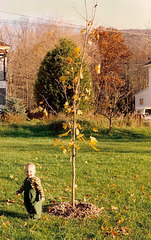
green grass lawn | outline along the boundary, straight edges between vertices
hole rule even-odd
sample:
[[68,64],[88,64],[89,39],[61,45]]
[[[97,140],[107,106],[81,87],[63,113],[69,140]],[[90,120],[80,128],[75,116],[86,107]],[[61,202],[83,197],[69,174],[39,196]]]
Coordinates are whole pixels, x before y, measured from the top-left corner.
[[94,216],[83,219],[68,219],[50,216],[45,212],[42,213],[42,218],[38,222],[28,219],[28,216],[23,205],[23,194],[16,198],[15,193],[21,185],[25,177],[24,172],[24,165],[28,162],[33,162],[36,164],[37,176],[41,178],[42,184],[45,192],[46,200],[43,204],[43,206],[51,204],[52,200],[58,202],[71,200],[71,186],[72,168],[69,155],[64,155],[59,148],[51,145],[54,138],[47,128],[25,127],[4,127],[0,127],[0,214],[0,239],[21,240],[21,239],[34,240],[44,239],[48,240],[63,239],[70,240],[75,239],[79,240],[90,239],[151,239],[151,139],[151,128],[133,129],[129,128],[125,129],[113,129],[110,134],[106,134],[100,131],[98,138],[97,148],[100,148],[101,152],[96,152],[88,145],[88,141],[83,143],[77,154],[76,161],[76,182],[77,186],[76,195],[76,200],[81,201],[86,200],[97,205],[99,207],[104,207],[103,214],[99,217]]

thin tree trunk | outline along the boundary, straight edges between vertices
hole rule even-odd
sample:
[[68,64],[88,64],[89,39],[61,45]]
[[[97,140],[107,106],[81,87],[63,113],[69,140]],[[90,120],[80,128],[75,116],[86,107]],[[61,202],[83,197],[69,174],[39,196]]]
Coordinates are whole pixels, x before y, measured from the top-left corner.
[[72,139],[73,143],[72,154],[72,205],[74,209],[75,206],[75,158],[76,154],[75,150],[75,146],[76,130],[76,101],[74,98],[73,107],[74,111],[73,120],[73,134]]

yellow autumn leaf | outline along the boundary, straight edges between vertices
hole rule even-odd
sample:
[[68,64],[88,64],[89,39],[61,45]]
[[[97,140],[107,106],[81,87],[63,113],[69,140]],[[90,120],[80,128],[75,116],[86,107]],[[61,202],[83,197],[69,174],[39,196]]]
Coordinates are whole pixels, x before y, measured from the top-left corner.
[[60,82],[65,83],[66,79],[67,79],[66,76],[61,76],[59,79]]
[[91,36],[95,36],[94,35],[96,31],[95,28],[93,31],[92,29]]
[[69,84],[68,89],[72,89],[72,86],[70,85]]
[[76,47],[74,50],[74,56],[77,57],[79,56],[80,51],[79,47]]
[[39,112],[39,108],[36,108],[34,112],[36,113]]
[[91,146],[94,150],[99,152],[101,150],[97,148],[93,145],[91,145]]
[[80,75],[80,79],[83,79],[83,75],[81,71]]
[[82,115],[83,114],[81,110],[78,110],[77,113],[78,115]]
[[100,36],[101,35],[97,34],[97,38],[99,41]]
[[88,96],[84,96],[86,97],[83,99],[88,100],[90,99]]
[[45,108],[43,112],[44,116],[48,117],[48,113],[46,109]]
[[98,142],[97,141],[95,137],[90,136],[90,143],[94,145]]
[[86,29],[82,29],[81,32],[81,34],[84,34],[86,31]]
[[78,94],[75,94],[74,97],[75,100],[78,100],[79,99]]
[[94,132],[98,132],[98,129],[97,128],[93,128],[93,130]]
[[95,66],[95,70],[97,74],[100,74],[100,64],[99,64]]
[[13,179],[15,177],[12,175],[10,175],[10,178]]
[[78,140],[81,141],[85,141],[84,134],[79,134],[77,137]]
[[76,144],[75,143],[75,148],[79,150],[81,148]]
[[65,155],[67,151],[64,147],[63,152]]
[[70,65],[72,62],[73,61],[71,57],[67,57],[66,60],[68,65]]
[[69,104],[68,102],[65,102],[64,106],[66,110],[68,108]]
[[43,104],[43,101],[42,101],[40,102],[39,103],[39,104]]
[[96,151],[101,151],[99,149],[95,147],[95,145],[97,142],[96,138],[91,136],[90,135],[90,140],[89,145]]
[[75,77],[74,82],[75,83],[79,82],[78,81],[78,77]]
[[64,133],[59,135],[60,138],[68,135],[71,130],[68,131]]
[[73,112],[72,111],[72,108],[67,108],[66,112],[69,113]]
[[77,122],[76,126],[78,129],[82,129],[81,125],[78,123]]
[[89,39],[88,43],[91,47],[92,44],[92,41],[90,40]]
[[93,24],[93,20],[91,20],[88,22],[88,26],[91,26]]
[[76,135],[78,136],[80,133],[79,129],[77,127],[76,129]]
[[74,142],[72,140],[72,138],[68,143],[68,145],[69,148],[74,145],[73,144]]
[[63,123],[63,129],[66,130],[68,126],[66,123]]
[[55,146],[56,146],[60,143],[60,139],[56,139],[58,138],[54,139],[53,143],[51,143]]

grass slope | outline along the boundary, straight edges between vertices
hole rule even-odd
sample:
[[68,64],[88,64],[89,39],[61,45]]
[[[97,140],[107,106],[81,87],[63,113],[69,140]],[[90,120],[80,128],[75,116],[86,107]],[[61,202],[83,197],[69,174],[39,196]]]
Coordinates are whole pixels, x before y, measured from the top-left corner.
[[62,239],[70,240],[75,239],[81,240],[86,239],[151,239],[151,185],[150,181],[151,165],[151,132],[150,128],[134,129],[129,128],[123,129],[113,129],[108,135],[101,131],[98,136],[97,148],[100,148],[101,152],[96,152],[88,146],[88,142],[82,143],[76,159],[76,182],[77,186],[76,195],[76,200],[81,201],[85,200],[95,204],[99,207],[105,207],[101,216],[97,218],[94,216],[83,219],[64,219],[57,217],[51,217],[45,212],[43,212],[41,220],[37,222],[28,219],[27,214],[23,205],[23,194],[16,198],[15,193],[21,185],[25,177],[24,172],[24,166],[27,162],[31,161],[36,164],[37,172],[36,176],[40,177],[45,191],[46,199],[42,206],[51,204],[52,201],[70,201],[71,197],[71,164],[69,155],[64,155],[60,149],[51,145],[54,138],[49,129],[41,127],[37,128],[33,126],[15,126],[7,127],[4,126],[0,128],[0,189],[1,193],[0,202],[0,239],[21,240],[26,239],[30,240],[49,239],[49,240]]

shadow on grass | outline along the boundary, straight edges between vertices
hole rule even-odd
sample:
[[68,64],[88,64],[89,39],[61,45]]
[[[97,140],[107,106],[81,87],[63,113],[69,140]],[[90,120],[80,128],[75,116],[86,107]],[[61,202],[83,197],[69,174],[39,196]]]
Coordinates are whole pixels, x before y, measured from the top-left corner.
[[106,129],[101,129],[98,133],[92,134],[98,139],[103,139],[119,141],[123,141],[130,140],[139,141],[143,140],[142,141],[146,140],[151,139],[151,129],[150,131],[144,130],[144,131],[140,129],[126,129],[114,128],[109,131]]
[[62,121],[57,121],[59,122],[53,122],[50,124],[44,125],[46,124],[32,125],[20,125],[14,124],[7,126],[0,127],[0,136],[3,137],[21,137],[25,138],[38,137],[52,137],[56,136],[65,130],[62,129]]
[[[4,125],[0,127],[0,137],[20,137],[24,138],[39,137],[57,137],[60,133],[64,133],[66,130],[63,129],[63,121],[55,121],[48,124],[42,124],[42,123],[35,125],[29,125],[31,124],[24,125],[20,125],[14,124],[7,126]],[[109,129],[99,129],[97,133],[92,130],[93,128],[88,127],[84,126],[83,129],[84,129],[83,133],[84,133],[86,138],[88,138],[92,135],[98,139],[110,140],[118,140],[122,141],[123,140],[125,141],[126,139],[131,140],[139,141],[147,139],[151,139],[151,130],[149,129],[145,129],[137,128],[133,129],[119,128],[114,128],[109,131],[107,130]]]
[[0,216],[4,215],[5,216],[9,216],[15,218],[28,219],[28,218],[27,214],[17,213],[12,211],[0,210]]

